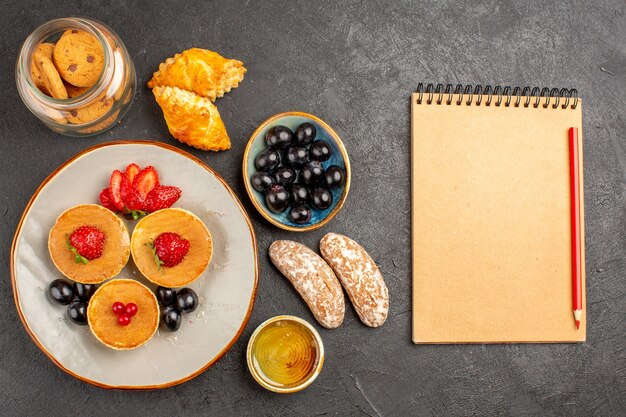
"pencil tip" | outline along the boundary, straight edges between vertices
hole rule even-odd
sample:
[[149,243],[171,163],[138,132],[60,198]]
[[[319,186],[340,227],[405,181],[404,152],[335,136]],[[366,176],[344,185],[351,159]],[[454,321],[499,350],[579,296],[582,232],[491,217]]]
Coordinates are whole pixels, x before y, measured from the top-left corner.
[[576,320],[576,326],[577,330],[579,329],[580,325],[580,320]]

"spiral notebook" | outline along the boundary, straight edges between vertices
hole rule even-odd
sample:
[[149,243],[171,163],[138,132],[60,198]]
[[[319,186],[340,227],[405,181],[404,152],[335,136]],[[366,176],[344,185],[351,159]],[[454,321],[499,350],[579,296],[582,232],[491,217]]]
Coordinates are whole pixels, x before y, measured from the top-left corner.
[[583,214],[582,103],[575,90],[449,85],[420,85],[412,95],[412,181],[413,343],[514,343],[581,342],[586,339],[586,320],[584,292],[584,219],[580,227],[582,247],[583,314],[580,329],[576,329],[572,309],[570,174],[568,131],[571,126],[579,129],[580,206]]

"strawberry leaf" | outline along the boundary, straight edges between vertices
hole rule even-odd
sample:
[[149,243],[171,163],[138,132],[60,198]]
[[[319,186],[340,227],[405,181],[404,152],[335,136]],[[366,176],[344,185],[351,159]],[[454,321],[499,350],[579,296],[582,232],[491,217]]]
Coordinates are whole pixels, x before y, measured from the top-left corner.
[[141,210],[130,210],[126,208],[125,209],[124,214],[125,218],[129,219],[130,220],[137,220],[147,215],[148,213],[147,211]]
[[146,211],[142,210],[133,210],[132,209],[131,214],[134,220],[136,220],[148,214]]
[[151,250],[156,264],[158,268],[158,270],[161,270],[164,263],[162,260],[160,260],[156,252],[156,247],[154,246],[154,242],[151,238],[149,242],[144,244]]

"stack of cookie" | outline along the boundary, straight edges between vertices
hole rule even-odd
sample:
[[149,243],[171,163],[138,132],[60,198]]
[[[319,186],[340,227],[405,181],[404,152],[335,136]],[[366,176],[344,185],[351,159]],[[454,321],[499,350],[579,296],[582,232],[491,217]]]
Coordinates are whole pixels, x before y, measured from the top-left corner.
[[[89,33],[76,29],[71,29],[65,31],[56,43],[41,43],[33,54],[31,70],[34,83],[41,92],[53,98],[62,100],[71,99],[82,96],[98,83],[104,70],[105,58],[103,47],[96,37]],[[83,133],[96,132],[109,126],[116,120],[119,110],[107,117],[107,113],[111,110],[116,100],[120,100],[124,90],[123,86],[112,92],[110,88],[97,96],[75,104],[72,108],[65,112],[58,122],[80,125],[104,119],[100,122],[84,130]],[[115,49],[115,44],[109,39],[111,46]],[[125,100],[126,104],[131,96]]]
[[175,55],[159,65],[159,69],[148,83],[148,87],[152,89],[156,99],[162,110],[170,132],[177,140],[199,149],[217,151],[230,149],[231,142],[214,101],[238,86],[243,79],[246,69],[241,61],[225,58],[215,52],[196,47]]
[[104,52],[100,43],[92,34],[76,29],[72,29],[64,32],[56,44],[48,43],[41,43],[33,54],[32,77],[37,87],[45,94],[57,99],[66,99],[76,97],[83,94],[98,81],[104,66]]

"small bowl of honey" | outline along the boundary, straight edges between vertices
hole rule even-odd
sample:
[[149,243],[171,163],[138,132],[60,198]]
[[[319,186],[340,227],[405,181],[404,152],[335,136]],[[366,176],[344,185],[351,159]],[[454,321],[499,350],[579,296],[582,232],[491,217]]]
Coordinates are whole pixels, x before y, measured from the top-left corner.
[[319,334],[312,325],[300,318],[288,315],[281,315],[269,319],[259,325],[250,338],[247,348],[247,361],[248,367],[254,379],[262,386],[271,391],[279,393],[294,393],[307,387],[314,381],[321,371],[324,360],[324,349],[322,340]]

